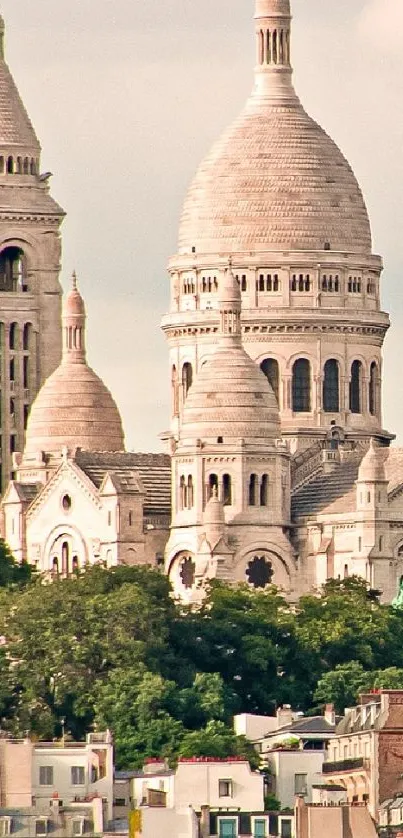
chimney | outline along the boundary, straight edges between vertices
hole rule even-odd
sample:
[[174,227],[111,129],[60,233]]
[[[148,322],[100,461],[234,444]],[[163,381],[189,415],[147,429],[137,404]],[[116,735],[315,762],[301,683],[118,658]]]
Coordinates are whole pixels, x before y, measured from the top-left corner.
[[335,709],[333,704],[326,704],[324,714],[324,718],[327,723],[332,726],[335,726],[336,722],[336,718]]
[[289,725],[294,721],[291,705],[286,704],[277,709],[277,714],[278,729]]
[[209,838],[210,834],[210,807],[206,805],[201,807],[200,830],[200,838]]

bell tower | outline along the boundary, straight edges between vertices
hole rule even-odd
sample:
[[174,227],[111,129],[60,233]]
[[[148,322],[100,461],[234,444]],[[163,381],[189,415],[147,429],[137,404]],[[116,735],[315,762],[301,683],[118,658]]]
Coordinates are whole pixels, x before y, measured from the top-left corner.
[[49,173],[41,174],[41,147],[5,59],[5,24],[0,15],[0,404],[1,410],[0,493],[4,491],[11,474],[13,452],[23,450],[25,429],[31,404],[40,386],[60,362],[61,352],[61,324],[60,320],[61,290],[59,279],[61,253],[60,226],[65,213],[49,194]]

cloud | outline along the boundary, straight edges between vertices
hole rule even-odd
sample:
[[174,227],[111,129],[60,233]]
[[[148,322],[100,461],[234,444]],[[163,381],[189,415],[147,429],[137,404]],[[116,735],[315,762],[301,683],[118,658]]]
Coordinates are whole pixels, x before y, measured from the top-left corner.
[[402,0],[370,0],[364,7],[358,19],[358,29],[360,37],[375,50],[374,58],[378,55],[401,54],[401,31],[403,27],[403,4]]

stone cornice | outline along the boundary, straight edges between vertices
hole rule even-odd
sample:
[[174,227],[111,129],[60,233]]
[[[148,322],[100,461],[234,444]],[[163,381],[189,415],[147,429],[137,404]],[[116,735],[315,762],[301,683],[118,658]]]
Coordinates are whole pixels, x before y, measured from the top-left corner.
[[0,211],[0,222],[14,222],[25,223],[27,222],[32,223],[43,224],[59,226],[66,214],[62,211],[58,213],[39,213],[31,212],[33,213],[26,212]]
[[[376,338],[381,346],[390,324],[383,325],[350,323],[326,323],[320,322],[320,314],[318,313],[318,322],[301,324],[291,323],[277,323],[249,325],[242,324],[242,332],[245,343],[259,341],[262,335],[277,335],[282,337],[286,335],[291,337],[303,334],[307,335],[330,334],[346,335]],[[193,337],[210,338],[218,333],[218,327],[212,323],[204,326],[199,324],[176,326],[163,323],[162,328],[168,340],[174,341],[179,338]]]
[[[284,251],[262,250],[258,252],[239,252],[232,255],[234,272],[245,270],[254,270],[260,268],[274,268],[287,270],[293,267],[308,267],[312,270],[336,268],[340,270],[355,267],[365,270],[375,270],[379,272],[383,269],[382,258],[378,255],[330,251]],[[186,271],[198,271],[206,269],[224,271],[228,263],[228,253],[222,254],[183,254],[175,255],[170,259],[168,268],[171,273]]]

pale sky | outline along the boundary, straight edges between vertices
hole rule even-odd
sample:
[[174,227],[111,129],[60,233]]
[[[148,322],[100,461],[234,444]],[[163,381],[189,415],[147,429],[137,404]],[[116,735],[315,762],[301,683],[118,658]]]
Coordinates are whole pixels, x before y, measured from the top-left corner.
[[[113,392],[123,416],[128,449],[159,450],[158,433],[169,427],[169,395],[168,352],[158,325],[168,307],[169,287],[166,263],[175,250],[178,218],[188,182],[212,142],[237,114],[251,88],[254,57],[253,0],[0,0],[7,27],[6,56],[43,147],[42,171],[53,171],[52,194],[68,213],[63,229],[64,254],[62,280],[65,288],[75,267],[89,312],[89,361]],[[296,89],[306,108],[334,138],[354,168],[366,198],[372,224],[375,251],[384,257],[383,307],[391,313],[392,327],[386,342],[384,376],[384,427],[398,434],[398,442],[403,445],[403,387],[401,370],[403,319],[403,53],[400,40],[403,27],[403,0],[294,0],[293,59]]]

